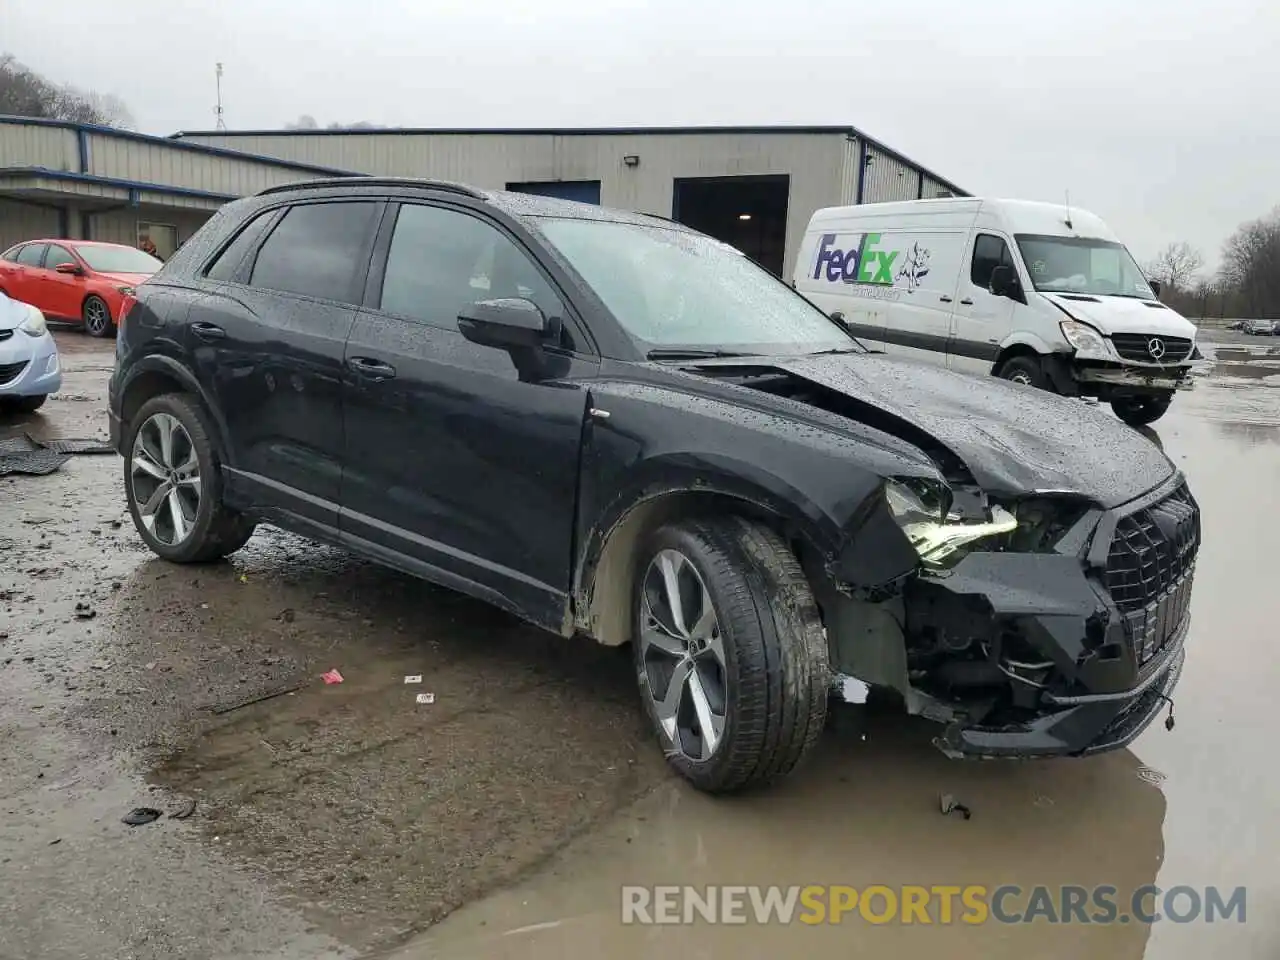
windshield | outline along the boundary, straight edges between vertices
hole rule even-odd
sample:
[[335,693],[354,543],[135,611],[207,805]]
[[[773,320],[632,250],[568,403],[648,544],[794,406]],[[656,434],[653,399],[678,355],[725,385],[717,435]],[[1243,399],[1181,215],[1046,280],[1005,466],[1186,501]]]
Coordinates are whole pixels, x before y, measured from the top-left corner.
[[829,350],[863,351],[857,342],[817,308],[733,248],[710,238],[672,229],[606,221],[543,218],[539,228],[606,305],[642,350],[657,354],[701,351],[746,354],[796,355]]
[[79,246],[77,252],[90,268],[99,272],[153,274],[162,267],[161,261],[140,250],[122,246]]
[[1141,270],[1122,244],[1097,239],[1060,237],[1019,234],[1016,239],[1036,291],[1122,296],[1152,300],[1155,296]]

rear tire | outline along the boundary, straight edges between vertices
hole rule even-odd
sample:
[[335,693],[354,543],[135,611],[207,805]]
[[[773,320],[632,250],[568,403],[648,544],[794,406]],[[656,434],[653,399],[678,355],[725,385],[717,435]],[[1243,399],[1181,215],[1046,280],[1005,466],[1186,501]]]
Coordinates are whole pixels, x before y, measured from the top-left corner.
[[1153,423],[1165,414],[1171,404],[1173,395],[1167,394],[1158,396],[1128,397],[1111,401],[1112,410],[1125,423],[1132,426],[1143,426]]
[[1024,355],[1012,357],[1004,362],[999,369],[997,376],[1008,381],[1046,390],[1051,390],[1052,386],[1038,358]]
[[[826,640],[811,590],[797,559],[780,538],[770,530],[738,517],[689,521],[660,528],[648,540],[640,554],[633,599],[634,657],[644,708],[671,766],[697,789],[711,793],[729,793],[780,779],[790,773],[817,743],[826,719],[830,670]],[[669,583],[674,582],[682,613],[672,616]]]
[[224,504],[220,458],[211,438],[213,429],[207,412],[192,396],[173,392],[150,399],[132,417],[123,437],[125,491],[128,507],[139,534],[150,549],[164,559],[178,563],[199,563],[218,559],[241,548],[254,533],[255,523]]
[[34,396],[22,396],[9,398],[9,401],[16,410],[23,413],[30,413],[34,412],[43,406],[47,399],[47,395],[36,395]]
[[91,336],[98,338],[109,337],[114,331],[114,324],[111,318],[109,309],[105,301],[95,295],[91,295],[85,299],[82,309],[82,316],[85,331]]

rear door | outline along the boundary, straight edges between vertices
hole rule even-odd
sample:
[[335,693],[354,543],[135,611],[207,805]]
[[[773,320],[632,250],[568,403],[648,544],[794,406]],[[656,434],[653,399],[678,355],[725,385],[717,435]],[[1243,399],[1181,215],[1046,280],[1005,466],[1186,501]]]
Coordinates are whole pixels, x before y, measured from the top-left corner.
[[257,215],[206,270],[204,289],[209,295],[193,303],[186,327],[196,373],[225,418],[231,464],[227,471],[234,493],[264,507],[333,529],[337,528],[343,452],[342,381],[343,353],[365,282],[372,240],[383,208],[377,200],[310,201]]
[[997,296],[989,291],[992,273],[996,266],[1006,265],[1018,272],[1008,239],[999,233],[991,230],[978,230],[970,245],[967,268],[961,277],[960,294],[953,320],[950,362],[954,369],[975,373],[990,373],[1001,344],[1012,328],[1018,302],[1005,296]]
[[[482,595],[557,629],[569,588],[581,440],[587,404],[587,382],[600,367],[556,287],[522,242],[493,220],[469,209],[408,201],[385,219],[366,302],[348,342],[342,530],[427,576]],[[545,348],[549,366],[547,379],[522,380],[507,352],[467,341],[457,329],[458,312],[478,300],[512,297],[530,299],[548,316],[565,320],[564,339]]]
[[57,244],[50,244],[45,257],[44,268],[41,272],[42,297],[49,305],[45,312],[59,317],[73,319],[82,316],[82,306],[85,295],[85,279],[83,275],[57,273],[55,268],[62,263],[80,267],[79,261],[67,247]]
[[11,298],[31,304],[45,312],[45,306],[40,302],[41,282],[41,267],[47,245],[42,243],[28,243],[11,252],[12,260],[4,262],[0,269],[0,284]]

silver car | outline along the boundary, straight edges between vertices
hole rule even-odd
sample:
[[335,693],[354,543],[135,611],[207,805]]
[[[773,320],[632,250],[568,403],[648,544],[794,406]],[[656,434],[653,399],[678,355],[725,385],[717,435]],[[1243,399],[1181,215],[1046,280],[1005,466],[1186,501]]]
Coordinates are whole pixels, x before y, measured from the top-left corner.
[[47,328],[44,314],[32,305],[11,299],[0,292],[0,405],[29,413],[41,407],[49,394],[57,391],[61,385],[61,371],[56,343]]
[[1276,325],[1275,321],[1264,319],[1249,319],[1244,322],[1242,329],[1244,333],[1252,335],[1261,335],[1266,336],[1274,334]]

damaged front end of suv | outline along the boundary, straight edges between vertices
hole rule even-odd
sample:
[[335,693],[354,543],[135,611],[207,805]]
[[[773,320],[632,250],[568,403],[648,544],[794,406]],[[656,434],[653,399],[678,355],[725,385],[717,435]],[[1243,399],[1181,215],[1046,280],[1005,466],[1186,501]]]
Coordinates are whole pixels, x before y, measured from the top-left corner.
[[848,678],[900,691],[910,711],[946,725],[935,744],[950,757],[1027,757],[1087,755],[1121,747],[1133,740],[1166,705],[1182,666],[1192,580],[1200,535],[1198,508],[1180,473],[1136,500],[1108,510],[1070,491],[1036,491],[1018,499],[999,499],[972,485],[954,487],[912,479],[886,481],[883,498],[865,518],[868,526],[896,526],[917,557],[911,573],[878,583],[868,582],[868,570],[883,569],[883,538],[851,534],[846,551],[825,575],[820,592],[838,690],[849,690]]

